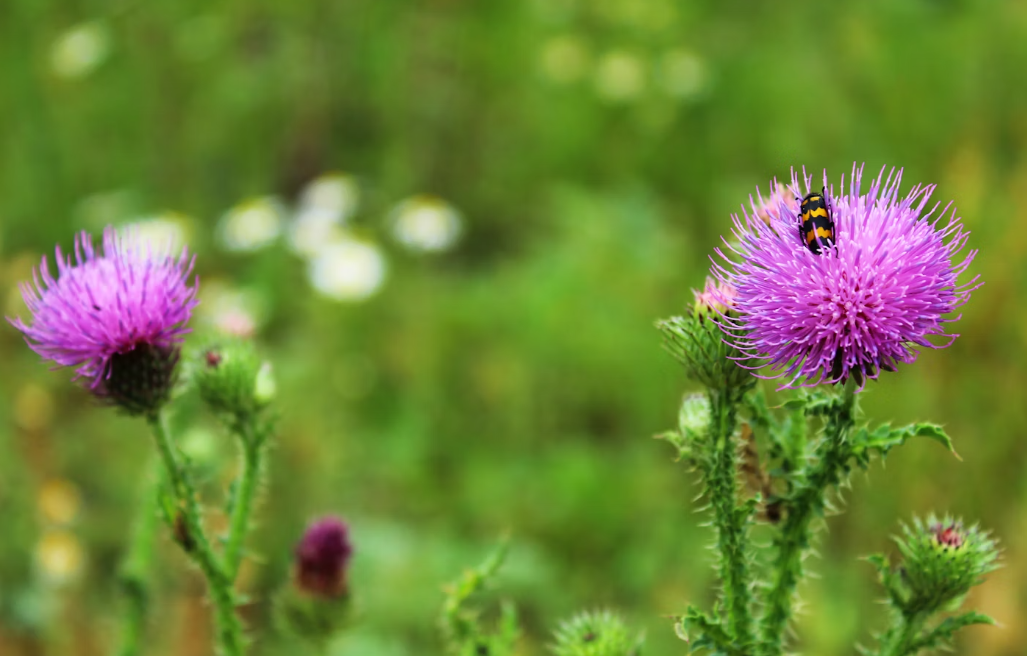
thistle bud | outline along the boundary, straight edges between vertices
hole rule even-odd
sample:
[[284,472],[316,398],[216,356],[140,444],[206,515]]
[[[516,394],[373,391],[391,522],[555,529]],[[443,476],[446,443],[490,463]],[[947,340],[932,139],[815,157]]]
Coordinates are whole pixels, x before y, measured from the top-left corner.
[[932,516],[925,522],[917,518],[912,525],[904,526],[904,535],[896,540],[904,559],[897,584],[903,588],[903,605],[907,610],[933,612],[964,596],[986,573],[995,569],[998,553],[996,542],[976,526],[965,528],[961,521],[946,517],[940,521]]
[[674,430],[655,436],[658,438],[667,440],[678,450],[679,458],[690,462],[694,455],[694,446],[705,437],[710,423],[710,406],[708,397],[702,393],[685,394],[679,410],[678,430]]
[[295,549],[293,584],[283,591],[276,604],[277,617],[282,625],[297,636],[322,648],[348,621],[352,612],[351,596],[347,576],[348,565],[353,553],[347,525],[340,519],[330,516],[316,520],[309,526]]
[[554,633],[555,641],[551,648],[555,656],[638,656],[641,652],[641,647],[644,637],[629,630],[621,618],[609,610],[584,612],[562,623]]
[[347,574],[347,567],[353,552],[347,525],[340,519],[329,516],[313,522],[308,528],[295,551],[295,579],[297,587],[302,591],[317,597],[336,598],[344,596],[348,593]]
[[756,379],[744,366],[749,359],[732,344],[736,332],[731,326],[733,289],[725,285],[715,285],[709,278],[702,292],[694,291],[696,301],[692,314],[684,317],[674,317],[657,322],[657,327],[664,334],[665,346],[684,366],[688,376],[712,390],[721,391],[735,390],[744,392],[754,384]]
[[193,365],[193,379],[204,402],[215,412],[241,417],[252,414],[263,408],[273,399],[275,386],[270,364],[260,359],[252,343],[235,338],[224,341],[212,343],[203,348]]

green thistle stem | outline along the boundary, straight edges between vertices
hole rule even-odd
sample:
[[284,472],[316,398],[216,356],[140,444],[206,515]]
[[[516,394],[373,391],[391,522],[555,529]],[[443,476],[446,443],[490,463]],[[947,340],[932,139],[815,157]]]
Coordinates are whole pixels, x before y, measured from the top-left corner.
[[817,445],[813,464],[806,466],[807,474],[799,484],[787,507],[787,515],[776,542],[777,552],[772,568],[773,578],[765,593],[764,604],[765,611],[760,623],[761,653],[765,656],[780,656],[784,651],[784,631],[793,613],[792,607],[796,588],[803,575],[803,559],[810,547],[813,519],[822,515],[826,506],[826,495],[829,489],[838,486],[842,479],[851,452],[846,437],[854,422],[853,409],[855,401],[855,394],[850,382],[843,390],[839,402],[829,415],[824,439]]
[[723,587],[723,596],[727,614],[727,626],[736,644],[744,648],[752,642],[751,612],[752,598],[748,557],[749,548],[747,530],[750,511],[739,505],[737,492],[738,450],[734,438],[738,402],[737,393],[710,390],[709,395],[711,414],[709,441],[711,454],[707,477],[707,484],[714,516],[717,549],[720,555],[719,574]]
[[881,651],[880,656],[903,656],[917,652],[913,644],[927,618],[927,613],[902,613],[899,617],[899,624],[889,632],[891,639],[886,642]]
[[140,652],[140,641],[144,634],[150,599],[149,581],[153,557],[153,550],[158,522],[158,504],[161,481],[157,460],[149,469],[154,470],[145,477],[143,494],[129,547],[120,568],[119,577],[126,599],[126,605],[122,622],[120,644],[116,653],[120,656],[137,656]]
[[202,526],[201,512],[195,489],[179,459],[176,447],[172,444],[164,414],[160,412],[149,419],[165,469],[182,521],[181,531],[185,533],[177,540],[185,553],[199,567],[207,582],[216,620],[219,651],[224,656],[241,656],[244,652],[241,622],[235,612],[235,600],[232,579],[228,577],[212,548]]
[[235,492],[231,515],[229,534],[224,556],[225,572],[230,581],[235,581],[242,559],[243,545],[249,528],[253,502],[259,482],[262,457],[262,433],[254,426],[255,420],[249,417],[240,427],[240,440],[242,455],[242,469]]

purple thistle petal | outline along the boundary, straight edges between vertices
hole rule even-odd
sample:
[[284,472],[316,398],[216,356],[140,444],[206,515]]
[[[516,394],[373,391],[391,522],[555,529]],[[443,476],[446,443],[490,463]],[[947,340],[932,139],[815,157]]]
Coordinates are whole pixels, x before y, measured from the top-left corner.
[[176,260],[167,249],[154,249],[134,233],[120,234],[110,225],[104,230],[102,254],[94,250],[91,236],[84,232],[76,236],[72,255],[65,255],[59,246],[55,249],[57,277],[52,276],[45,256],[30,282],[21,283],[21,292],[31,315],[30,325],[17,318],[7,320],[24,334],[27,343],[36,353],[60,366],[77,366],[75,378],[85,378],[89,389],[99,396],[106,396],[105,383],[113,356],[126,354],[142,346],[168,351],[175,349],[189,330],[186,325],[196,304],[197,281],[188,286],[194,260],[184,247]]
[[735,289],[734,309],[738,316],[732,327],[745,331],[742,338],[733,337],[742,353],[755,355],[771,368],[771,378],[786,377],[785,387],[844,381],[851,375],[858,380],[877,377],[881,369],[894,370],[898,363],[913,363],[920,348],[946,348],[958,335],[946,333],[944,325],[960,317],[945,317],[969,300],[971,292],[983,284],[977,275],[961,286],[956,280],[969,266],[978,251],[970,249],[959,263],[952,263],[969,239],[950,202],[938,214],[939,203],[926,210],[935,185],[917,185],[903,198],[899,197],[902,169],[872,179],[867,193],[860,195],[863,169],[854,165],[847,190],[844,175],[838,193],[823,178],[837,243],[816,255],[801,242],[796,199],[813,190],[812,176],[792,174],[791,184],[784,191],[775,181],[768,199],[750,200],[750,208],[732,217],[734,242],[716,250],[711,273],[721,283]]

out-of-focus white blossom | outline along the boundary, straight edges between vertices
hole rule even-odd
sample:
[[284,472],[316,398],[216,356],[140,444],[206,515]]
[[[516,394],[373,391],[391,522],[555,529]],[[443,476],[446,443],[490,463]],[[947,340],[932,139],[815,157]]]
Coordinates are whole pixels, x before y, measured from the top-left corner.
[[86,76],[98,67],[108,56],[111,46],[111,37],[109,27],[102,21],[97,20],[77,24],[60,35],[54,42],[51,48],[50,61],[53,72],[59,76],[67,78],[77,78]]
[[322,176],[314,180],[303,189],[294,218],[289,227],[288,238],[290,247],[300,255],[311,257],[324,245],[338,240],[342,237],[341,226],[356,212],[359,202],[359,188],[355,180],[348,175],[336,173]]
[[219,227],[219,239],[226,250],[240,252],[254,252],[271,244],[280,235],[282,219],[282,207],[279,201],[272,197],[262,197],[245,201],[233,207],[222,217]]
[[425,252],[439,252],[449,249],[459,237],[462,226],[461,216],[458,211],[442,199],[431,196],[421,195],[404,200],[395,207],[391,214],[393,233],[398,242],[410,250]]
[[171,211],[167,211],[152,216],[140,218],[129,223],[120,229],[124,232],[134,234],[137,238],[150,243],[155,249],[170,248],[170,252],[175,253],[181,250],[188,240],[190,218],[183,214]]
[[385,258],[378,246],[370,242],[347,237],[330,244],[319,250],[315,256],[309,263],[308,273],[311,284],[320,293],[330,298],[341,301],[360,301],[369,298],[379,290],[385,279],[387,267]]

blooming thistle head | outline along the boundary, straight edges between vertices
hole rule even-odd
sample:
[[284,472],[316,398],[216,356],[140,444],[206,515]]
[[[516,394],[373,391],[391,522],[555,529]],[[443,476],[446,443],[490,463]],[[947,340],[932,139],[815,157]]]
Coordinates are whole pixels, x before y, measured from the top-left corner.
[[[950,202],[937,214],[938,203],[927,209],[935,185],[917,185],[903,198],[898,197],[902,170],[884,175],[884,168],[861,195],[863,169],[854,165],[847,189],[844,176],[838,193],[824,180],[824,191],[833,227],[834,244],[818,239],[820,254],[807,247],[800,236],[801,221],[787,197],[751,200],[751,212],[743,206],[743,217],[733,216],[735,242],[727,246],[733,258],[718,249],[713,268],[714,277],[736,290],[735,313],[723,324],[743,337],[728,336],[743,354],[771,367],[771,377],[787,377],[784,387],[846,381],[851,376],[862,386],[865,377],[876,379],[881,369],[894,371],[899,363],[913,363],[920,348],[943,348],[959,335],[945,333],[945,324],[960,317],[945,317],[960,307],[981,284],[978,275],[961,285],[956,280],[968,267],[978,251],[970,250],[959,262],[954,261],[969,239]],[[812,177],[793,173],[788,190],[794,199],[814,189]],[[766,207],[776,207],[769,224],[760,217]]]
[[[684,365],[688,376],[711,389],[721,391],[743,391],[756,382],[747,369],[738,363],[746,360],[745,356],[725,338],[724,322],[734,315],[734,304],[735,292],[730,285],[707,279],[703,291],[693,290],[695,302],[692,312],[687,316],[674,317],[656,322],[657,328],[663,333],[666,348]],[[727,327],[728,334],[735,332]],[[736,339],[741,335],[733,334]]]
[[755,215],[769,226],[781,219],[783,211],[786,219],[796,216],[799,209],[799,202],[793,193],[783,184],[779,182],[774,182],[773,189],[766,199],[760,198],[758,204],[754,206]]
[[60,366],[77,366],[76,374],[96,396],[133,414],[154,414],[170,396],[183,335],[189,331],[186,325],[196,304],[196,285],[188,286],[194,260],[184,247],[176,259],[167,248],[155,248],[132,232],[122,234],[108,226],[103,235],[102,253],[95,250],[89,233],[76,235],[73,258],[56,247],[57,278],[52,277],[45,256],[33,276],[33,283],[22,283],[21,292],[31,315],[31,325],[18,318],[8,320],[24,334],[31,349]]
[[348,527],[341,519],[329,516],[317,520],[310,524],[295,550],[295,579],[298,589],[315,597],[334,599],[348,595],[347,567],[353,553]]

